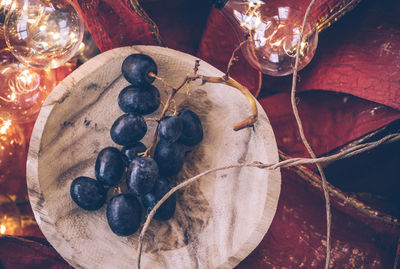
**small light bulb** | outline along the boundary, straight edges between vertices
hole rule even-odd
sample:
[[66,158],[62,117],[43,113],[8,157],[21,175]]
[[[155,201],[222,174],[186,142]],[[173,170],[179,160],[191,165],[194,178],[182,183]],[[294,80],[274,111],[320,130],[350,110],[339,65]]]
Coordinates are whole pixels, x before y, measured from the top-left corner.
[[297,51],[297,44],[300,42],[299,61],[299,70],[306,66],[314,56],[318,41],[318,35],[315,20],[310,16],[305,28],[303,40],[300,41],[300,33],[305,10],[298,9],[299,4],[292,0],[271,0],[267,1],[253,0],[213,0],[214,4],[233,24],[239,37],[249,36],[248,41],[242,46],[242,51],[248,62],[255,68],[266,74],[277,76],[287,75],[293,73]]
[[53,79],[52,75],[54,71],[49,71],[38,69],[34,69],[20,64],[16,58],[11,53],[8,49],[0,50],[0,73],[0,110],[8,113],[14,122],[19,123],[26,123],[35,120],[45,99],[53,87]]
[[78,49],[83,37],[84,29],[83,21],[69,0],[53,0],[49,1],[33,0],[14,0],[15,7],[9,11],[4,24],[5,40],[12,53],[23,63],[38,68],[55,68],[61,66],[74,56]]

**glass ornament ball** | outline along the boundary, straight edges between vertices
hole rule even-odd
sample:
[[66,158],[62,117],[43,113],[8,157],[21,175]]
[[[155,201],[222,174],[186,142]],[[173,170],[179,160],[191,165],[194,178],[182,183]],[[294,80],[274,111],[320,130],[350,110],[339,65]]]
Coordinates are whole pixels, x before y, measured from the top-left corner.
[[84,30],[84,26],[81,18],[71,3],[66,0],[14,0],[5,20],[4,27],[6,44],[18,60],[30,66],[38,68],[57,68],[65,63],[74,56],[82,41]]
[[219,3],[222,12],[231,22],[240,38],[248,35],[248,40],[243,44],[242,51],[246,59],[253,67],[266,74],[274,76],[283,76],[293,73],[297,51],[297,44],[300,42],[299,63],[298,70],[302,69],[310,62],[314,55],[318,44],[318,33],[315,19],[309,16],[304,31],[303,39],[300,41],[300,37],[301,29],[305,12],[305,8],[295,1],[289,0],[271,0],[267,1],[255,0],[225,0]]
[[24,134],[21,128],[12,121],[9,116],[2,112],[1,111],[0,118],[0,183],[3,183],[7,180],[13,180],[14,176],[19,175],[21,171],[25,171],[26,155],[26,147]]
[[34,121],[37,117],[43,103],[46,98],[55,85],[54,70],[49,70],[37,69],[23,65],[10,53],[9,49],[0,50],[0,110],[8,113],[15,124],[16,123],[26,123]]

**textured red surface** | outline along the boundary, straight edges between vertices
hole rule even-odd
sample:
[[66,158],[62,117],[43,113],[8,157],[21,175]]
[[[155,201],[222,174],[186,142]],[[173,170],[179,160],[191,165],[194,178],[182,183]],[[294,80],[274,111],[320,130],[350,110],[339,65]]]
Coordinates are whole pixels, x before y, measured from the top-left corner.
[[5,236],[0,238],[0,267],[16,269],[30,268],[31,269],[64,269],[71,268],[47,242],[43,240],[33,239],[33,240],[22,238]]
[[[400,21],[398,17],[400,6],[397,0],[386,0],[380,1],[364,0],[354,11],[320,35],[320,43],[315,57],[311,64],[300,72],[298,102],[306,134],[317,154],[322,155],[387,124],[399,118],[400,100],[399,66],[400,58]],[[307,177],[319,178],[306,168],[282,170],[282,189],[277,211],[269,231],[254,252],[240,264],[237,268],[323,268],[325,251],[325,210],[320,190],[307,181]],[[159,0],[142,1],[147,12],[158,26],[165,45],[197,55],[224,71],[227,62],[236,44],[230,27],[222,17],[206,3],[196,3],[195,8],[184,0],[170,0],[170,6]],[[393,225],[385,224],[347,205],[346,201],[334,198],[332,202],[333,212],[332,247],[332,268],[393,268],[399,236],[399,228]],[[79,5],[88,28],[102,51],[121,46],[137,44],[159,44],[150,25],[133,11],[128,0],[75,0]],[[290,106],[289,92],[291,78],[272,78],[264,76],[259,100],[269,117],[275,132],[279,149],[291,156],[307,156],[305,149],[301,144]],[[67,266],[53,250],[42,244],[7,237],[0,239],[0,259],[5,268],[62,268]],[[252,69],[242,59],[234,66],[233,76],[257,94],[258,72]],[[328,9],[329,5],[321,5],[314,14]],[[381,184],[385,186],[385,179],[381,178]],[[197,10],[203,16],[195,15]],[[303,4],[309,1],[301,0]]]
[[78,7],[82,15],[85,19],[86,26],[92,34],[95,40],[97,45],[102,52],[113,48],[135,44],[158,45],[150,29],[149,24],[143,21],[132,9],[128,0],[74,0]]
[[[372,102],[346,94],[313,90],[315,91],[300,92],[297,97],[300,116],[303,120],[305,134],[316,154],[321,155],[331,151],[367,133],[377,129],[399,118],[400,114],[397,110],[384,105]],[[286,92],[282,92],[259,100],[268,115],[274,130],[279,149],[288,154],[295,157],[307,156],[307,152],[301,140],[292,110],[290,100],[290,94]]]
[[[348,93],[395,108],[400,109],[400,33],[400,22],[399,18],[400,8],[400,2],[391,0],[372,1],[368,0],[361,3],[357,9],[352,12],[339,23],[322,34],[317,55],[312,64],[302,75],[303,79],[299,90],[304,90],[320,89]],[[330,37],[325,39],[325,35]]]

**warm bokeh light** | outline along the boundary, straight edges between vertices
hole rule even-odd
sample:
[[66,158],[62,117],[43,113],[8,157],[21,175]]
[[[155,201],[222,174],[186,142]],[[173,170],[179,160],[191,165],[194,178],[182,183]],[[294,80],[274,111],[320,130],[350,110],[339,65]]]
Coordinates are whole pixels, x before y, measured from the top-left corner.
[[3,235],[21,235],[21,215],[14,201],[8,196],[4,194],[0,194],[0,234]]
[[12,174],[16,175],[20,174],[19,170],[20,171],[25,169],[25,160],[26,150],[25,139],[22,131],[17,125],[13,124],[12,120],[0,114],[0,183],[4,182]]

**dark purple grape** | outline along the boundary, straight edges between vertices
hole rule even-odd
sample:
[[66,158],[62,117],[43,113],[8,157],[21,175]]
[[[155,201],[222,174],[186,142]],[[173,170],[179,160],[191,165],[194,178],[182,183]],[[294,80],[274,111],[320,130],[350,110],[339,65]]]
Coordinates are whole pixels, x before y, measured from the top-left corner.
[[136,158],[138,153],[142,153],[146,151],[147,148],[146,147],[143,143],[139,142],[136,142],[132,144],[133,145],[123,147],[121,151],[123,160],[126,166],[128,166],[132,160]]
[[160,122],[158,128],[158,133],[160,138],[168,142],[169,143],[175,142],[181,135],[183,126],[181,118],[174,116],[165,116]]
[[140,204],[137,198],[132,194],[127,193],[125,194],[120,194],[115,196],[109,201],[106,212],[108,223],[112,231],[116,234],[120,236],[128,236],[136,232],[140,226],[142,214],[142,209]]
[[155,183],[158,177],[158,167],[156,162],[151,158],[146,157],[144,158],[137,158],[132,161],[129,166],[127,172],[126,177],[126,181],[128,189],[132,192],[137,195],[143,195],[149,192],[153,189]]
[[143,117],[131,114],[124,114],[118,118],[113,124],[111,128],[110,133],[112,140],[117,144],[127,146],[131,145],[143,138],[147,131],[147,125],[143,118]]
[[122,73],[126,80],[135,86],[144,86],[152,83],[155,78],[148,76],[150,72],[157,74],[157,66],[153,59],[147,55],[141,54],[132,54],[125,59],[122,64]]
[[177,142],[169,143],[163,140],[160,140],[157,145],[154,154],[154,159],[158,165],[160,175],[165,176],[172,176],[177,174],[182,168],[184,161],[185,154],[183,145]]
[[138,114],[143,115],[149,114],[157,110],[160,104],[160,94],[157,88],[152,85],[147,85],[149,86],[139,88],[134,86],[129,86],[123,89],[120,93],[118,99],[118,103],[121,110],[127,113],[134,113]]
[[[147,194],[142,197],[142,203],[144,207],[148,214],[167,192],[171,190],[173,186],[172,186],[168,180],[163,178],[159,178],[156,183],[155,187],[151,192]],[[173,217],[176,207],[176,194],[174,193],[161,205],[154,215],[154,219],[161,221],[165,221]]]
[[195,113],[190,110],[182,110],[178,112],[178,117],[182,119],[183,127],[182,133],[178,141],[179,142],[187,146],[194,146],[198,144],[202,141],[203,137],[203,130],[201,122],[199,118]]
[[70,194],[73,201],[80,207],[86,210],[92,211],[100,209],[104,204],[107,198],[107,192],[103,185],[100,182],[88,177],[82,177],[84,176],[74,179],[70,188]]
[[102,183],[108,186],[113,186],[117,184],[121,179],[123,175],[125,166],[123,160],[121,152],[117,148],[111,147],[107,147],[100,151],[97,157],[95,165],[95,175],[98,180]]

